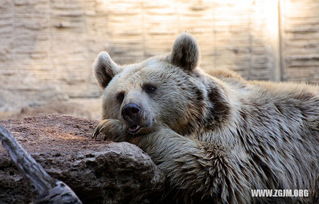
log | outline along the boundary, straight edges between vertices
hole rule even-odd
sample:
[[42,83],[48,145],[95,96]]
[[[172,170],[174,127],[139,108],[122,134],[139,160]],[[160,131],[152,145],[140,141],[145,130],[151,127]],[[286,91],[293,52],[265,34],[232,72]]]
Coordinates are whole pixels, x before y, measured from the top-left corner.
[[[9,151],[9,156],[4,148],[0,147],[0,203],[28,203],[32,202],[49,203],[61,203],[71,201],[70,203],[118,203],[151,203],[157,201],[164,190],[165,177],[148,155],[136,146],[125,142],[121,143],[115,143],[108,141],[96,141],[90,138],[97,121],[88,120],[62,115],[45,115],[24,118],[20,120],[10,120],[0,121],[0,125],[4,127],[0,129],[4,145]],[[10,140],[11,134],[3,128],[8,129],[19,143],[15,142],[14,138]],[[64,195],[65,191],[67,196],[51,196],[54,195]],[[52,200],[52,197],[59,200]]]
[[82,204],[82,203],[73,191],[66,184],[61,181],[55,179],[48,175],[41,165],[35,161],[33,157],[21,146],[9,132],[8,130],[0,126],[0,139],[2,144],[9,154],[12,160],[15,165],[24,176],[29,179],[32,184],[33,185],[38,196],[35,203],[41,204],[41,203],[64,204]]

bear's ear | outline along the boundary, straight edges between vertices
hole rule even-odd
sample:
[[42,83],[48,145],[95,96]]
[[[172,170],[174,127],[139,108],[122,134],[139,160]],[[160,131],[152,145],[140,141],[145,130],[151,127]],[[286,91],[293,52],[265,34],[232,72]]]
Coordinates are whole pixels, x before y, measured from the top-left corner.
[[107,52],[103,51],[104,52],[100,52],[95,60],[93,67],[94,67],[95,76],[100,86],[104,89],[115,75],[119,73],[121,70],[121,69],[111,58]]
[[199,60],[199,49],[196,40],[190,35],[186,33],[183,33],[175,40],[171,53],[169,57],[171,63],[175,65],[188,71],[195,69]]

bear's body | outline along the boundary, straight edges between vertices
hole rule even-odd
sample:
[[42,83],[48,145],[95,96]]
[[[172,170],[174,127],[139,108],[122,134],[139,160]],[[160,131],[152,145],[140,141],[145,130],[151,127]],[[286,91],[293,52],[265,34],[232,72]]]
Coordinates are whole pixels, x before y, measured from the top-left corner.
[[[196,68],[199,56],[197,45],[191,36],[183,34],[175,42],[171,53],[166,56],[151,58],[141,63],[122,67],[114,63],[107,53],[103,52],[99,55],[95,64],[95,72],[99,83],[104,90],[103,105],[103,120],[96,129],[95,136],[99,135],[106,139],[112,139],[116,141],[129,141],[139,146],[151,156],[154,161],[166,174],[171,195],[177,201],[188,203],[228,203],[289,202],[318,202],[319,180],[319,88],[315,86],[289,83],[253,82],[246,81],[235,73],[219,70],[206,74]],[[309,197],[261,198],[252,198],[251,189],[309,189]]]

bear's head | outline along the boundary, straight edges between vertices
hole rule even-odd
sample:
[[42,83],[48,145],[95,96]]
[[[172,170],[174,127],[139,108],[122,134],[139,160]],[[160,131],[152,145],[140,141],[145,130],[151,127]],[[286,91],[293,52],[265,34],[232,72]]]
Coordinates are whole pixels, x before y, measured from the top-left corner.
[[140,63],[129,65],[121,66],[115,63],[106,52],[101,52],[96,59],[94,67],[96,77],[100,86],[104,89],[103,104],[103,119],[119,119],[125,123],[129,134],[139,134],[144,129],[150,128],[156,123],[161,123],[181,134],[190,134],[195,128],[205,120],[209,106],[207,102],[209,95],[207,91],[206,77],[196,68],[199,60],[199,50],[196,41],[188,34],[181,34],[175,41],[170,54],[164,56],[154,57],[148,59]]

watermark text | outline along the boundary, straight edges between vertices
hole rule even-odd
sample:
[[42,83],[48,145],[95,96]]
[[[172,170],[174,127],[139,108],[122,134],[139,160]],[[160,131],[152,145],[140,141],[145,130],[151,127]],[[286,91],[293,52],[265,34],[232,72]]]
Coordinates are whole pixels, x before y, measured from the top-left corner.
[[309,191],[306,189],[251,189],[251,196],[254,197],[308,197],[309,195]]

